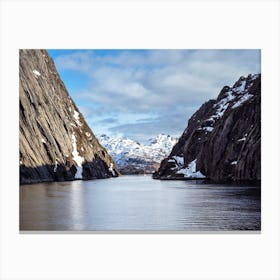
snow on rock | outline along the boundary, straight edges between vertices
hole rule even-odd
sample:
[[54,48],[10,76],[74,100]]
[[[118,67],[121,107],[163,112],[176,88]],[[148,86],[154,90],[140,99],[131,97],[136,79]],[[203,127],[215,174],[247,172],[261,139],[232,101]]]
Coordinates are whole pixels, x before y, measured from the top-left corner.
[[114,177],[116,175],[114,170],[113,167],[113,163],[110,163],[109,170],[112,174]]
[[239,93],[243,92],[245,89],[246,84],[246,80],[240,82],[242,83],[238,86],[234,88],[233,89],[234,92]]
[[182,168],[175,173],[178,174],[183,174],[185,178],[200,178],[202,179],[206,177],[199,171],[196,171],[196,159],[194,160],[188,164],[188,166],[184,168]]
[[233,161],[232,160],[231,165],[236,165],[237,163],[237,161]]
[[41,76],[40,72],[34,69],[32,72],[33,72],[33,73],[36,77]]
[[244,95],[232,106],[233,109],[238,107],[240,106],[245,102],[254,96],[255,95],[249,94],[248,93]]
[[228,87],[227,92],[226,90],[225,94],[222,99],[213,106],[216,110],[215,114],[214,114],[207,119],[208,121],[212,121],[214,122],[218,119],[222,118],[224,114],[228,109],[233,108],[233,109],[238,107],[242,105],[245,101],[249,100],[253,95],[248,93],[249,88],[253,85],[253,81],[259,77],[259,74],[255,74],[253,75],[249,75],[247,81],[244,77],[242,78],[241,76],[240,81],[238,81],[232,88]]
[[56,161],[55,160],[54,172],[56,172],[57,168],[57,166],[58,162]]
[[250,74],[249,76],[252,81],[258,78],[259,76],[259,74]]
[[80,121],[79,117],[79,113],[75,110],[74,111],[74,115],[73,115],[76,122],[80,127],[82,124]]
[[223,116],[229,105],[229,102],[235,98],[236,97],[232,94],[232,90],[229,90],[226,95],[226,97],[221,100],[215,105],[214,105],[217,110],[216,109],[216,114],[210,117],[210,119],[213,118],[211,119],[221,118]]
[[77,171],[75,175],[75,178],[78,179],[82,179],[82,170],[83,172],[82,164],[84,160],[84,158],[80,156],[77,150],[77,143],[76,138],[74,134],[72,134],[72,138],[73,152],[72,151],[73,160],[76,162],[77,166],[76,165]]
[[208,132],[213,132],[211,131],[215,128],[211,127],[204,127],[203,129],[207,131]]
[[212,127],[201,127],[203,128],[198,128],[198,130],[204,130],[208,132],[212,132],[214,128]]
[[88,140],[92,140],[92,136],[89,132],[85,132],[86,137],[87,135]]
[[176,165],[175,169],[176,167],[177,169],[182,167],[184,164],[184,158],[179,156],[175,156],[171,157],[168,161],[169,162],[174,162]]
[[41,142],[44,143],[46,143],[45,139],[41,138]]

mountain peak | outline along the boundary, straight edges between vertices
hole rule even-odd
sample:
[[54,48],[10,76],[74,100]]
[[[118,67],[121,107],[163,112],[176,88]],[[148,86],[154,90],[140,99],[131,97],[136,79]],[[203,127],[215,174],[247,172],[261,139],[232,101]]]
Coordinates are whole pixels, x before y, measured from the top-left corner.
[[172,137],[168,135],[161,133],[155,137],[148,140],[146,144],[140,143],[127,137],[119,138],[121,137],[115,137],[117,138],[101,135],[98,137],[101,143],[109,152],[113,158],[121,173],[126,174],[151,173],[156,170],[159,166],[160,161],[169,154],[171,150],[177,141],[177,138]]

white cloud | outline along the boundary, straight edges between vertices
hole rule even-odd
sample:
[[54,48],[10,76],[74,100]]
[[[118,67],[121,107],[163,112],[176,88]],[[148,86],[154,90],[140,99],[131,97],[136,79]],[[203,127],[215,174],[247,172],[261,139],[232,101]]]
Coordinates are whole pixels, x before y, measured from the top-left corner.
[[[54,60],[59,71],[68,70],[78,71],[89,77],[90,81],[89,86],[73,93],[76,102],[82,101],[94,104],[99,107],[100,112],[107,114],[114,112],[116,114],[122,113],[148,114],[152,112],[158,116],[157,120],[150,124],[142,123],[142,128],[146,128],[147,133],[152,131],[153,124],[157,123],[157,127],[164,130],[164,122],[159,126],[159,121],[166,122],[165,126],[179,133],[182,126],[178,125],[178,121],[185,125],[185,121],[200,105],[208,100],[217,96],[224,85],[232,85],[240,76],[260,72],[260,51],[254,50],[157,50],[141,51],[126,50],[113,53],[109,53],[101,55],[94,51],[80,51],[58,57]],[[132,125],[120,124],[117,129],[125,131],[125,129],[136,132]],[[168,123],[169,115],[172,115],[172,121],[178,126],[171,127]],[[172,114],[177,111],[179,107],[183,107],[177,115]],[[141,126],[138,122],[137,127]]]

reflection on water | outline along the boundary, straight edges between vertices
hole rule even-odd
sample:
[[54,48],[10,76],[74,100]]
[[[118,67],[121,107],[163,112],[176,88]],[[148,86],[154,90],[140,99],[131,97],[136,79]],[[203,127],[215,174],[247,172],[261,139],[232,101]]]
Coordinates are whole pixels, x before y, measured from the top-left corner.
[[166,181],[154,180],[149,176],[122,176],[118,178],[102,180],[47,183],[20,186],[20,230],[27,230],[144,230],[148,231],[155,230],[215,231],[228,230],[260,230],[261,224],[261,211],[260,188],[252,186],[240,186],[207,184],[197,181]]

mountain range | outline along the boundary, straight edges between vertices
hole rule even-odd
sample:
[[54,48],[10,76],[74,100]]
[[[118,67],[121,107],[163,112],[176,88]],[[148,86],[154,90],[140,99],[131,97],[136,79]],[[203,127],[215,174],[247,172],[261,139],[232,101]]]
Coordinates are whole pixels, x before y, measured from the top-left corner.
[[122,174],[136,174],[151,173],[157,170],[162,159],[169,155],[173,147],[179,139],[168,135],[160,134],[153,138],[147,140],[145,144],[140,143],[134,140],[130,139],[126,137],[110,137],[104,134],[97,136],[100,142],[107,150],[114,160],[119,170]]

